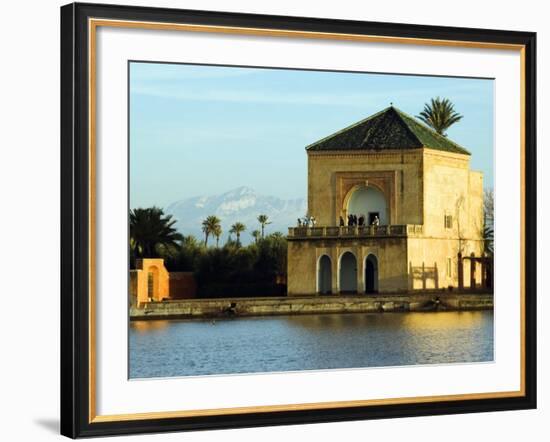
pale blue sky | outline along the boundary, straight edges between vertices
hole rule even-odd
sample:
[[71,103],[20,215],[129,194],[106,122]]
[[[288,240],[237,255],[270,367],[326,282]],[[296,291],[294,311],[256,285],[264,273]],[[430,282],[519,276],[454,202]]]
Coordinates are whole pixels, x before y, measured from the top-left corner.
[[493,80],[269,69],[246,68],[131,62],[130,67],[130,207],[165,206],[174,201],[193,196],[218,194],[240,186],[252,186],[258,193],[285,198],[305,197],[307,192],[307,166],[305,146],[389,106],[391,101],[398,108],[415,117],[429,99],[436,96],[449,98],[464,118],[448,130],[448,137],[472,152],[472,168],[484,172],[485,188],[493,185]]

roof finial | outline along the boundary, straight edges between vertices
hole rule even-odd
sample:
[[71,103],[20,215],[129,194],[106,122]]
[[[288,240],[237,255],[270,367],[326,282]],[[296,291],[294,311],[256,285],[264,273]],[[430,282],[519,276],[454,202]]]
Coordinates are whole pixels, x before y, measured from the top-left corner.
[[390,107],[393,107],[393,102],[390,102]]

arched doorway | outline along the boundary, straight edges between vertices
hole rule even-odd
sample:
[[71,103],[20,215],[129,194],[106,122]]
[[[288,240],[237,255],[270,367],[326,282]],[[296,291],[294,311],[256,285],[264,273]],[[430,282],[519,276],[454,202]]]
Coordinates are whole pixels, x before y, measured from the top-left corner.
[[322,255],[318,262],[318,293],[323,294],[330,294],[332,291],[332,282],[331,259],[326,255]]
[[357,293],[357,262],[356,258],[353,253],[348,251],[343,254],[340,259],[339,280],[339,289],[340,293]]
[[151,265],[148,270],[147,277],[147,297],[153,300],[157,300],[158,296],[159,289],[158,284],[159,286],[158,276],[159,272],[157,267]]
[[373,254],[369,254],[365,261],[365,293],[378,293],[378,263],[377,259]]
[[348,215],[355,215],[364,219],[364,224],[368,225],[372,224],[375,217],[378,217],[378,225],[385,225],[389,224],[387,205],[386,199],[382,191],[372,186],[366,186],[362,185],[356,187],[348,198],[346,210]]

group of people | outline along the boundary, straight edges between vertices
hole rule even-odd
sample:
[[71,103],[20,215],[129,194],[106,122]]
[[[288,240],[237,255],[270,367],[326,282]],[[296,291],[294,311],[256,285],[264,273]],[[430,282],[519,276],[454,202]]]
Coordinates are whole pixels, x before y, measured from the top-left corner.
[[[340,217],[340,226],[342,227],[348,225],[346,226],[362,226],[366,225],[365,220],[365,216],[363,215],[358,216],[354,214],[350,214],[347,218],[347,225],[343,218],[344,217]],[[375,215],[372,221],[371,225],[377,226],[381,223],[377,215]]]
[[[353,214],[349,214],[347,218],[347,224],[341,215],[340,217],[340,226],[362,226],[366,225],[365,221],[366,221],[364,214],[359,216]],[[312,216],[306,215],[305,217],[297,219],[297,227],[315,227],[316,223],[316,219]],[[381,224],[379,218],[376,214],[371,223],[371,225],[377,226]]]
[[340,217],[340,226],[342,227],[348,225],[346,226],[361,226],[365,225],[365,217],[362,215],[358,216],[354,214],[349,214],[347,218],[347,225],[343,218],[344,217]]
[[315,227],[316,223],[316,219],[312,216],[306,215],[305,217],[297,219],[297,223],[298,227]]

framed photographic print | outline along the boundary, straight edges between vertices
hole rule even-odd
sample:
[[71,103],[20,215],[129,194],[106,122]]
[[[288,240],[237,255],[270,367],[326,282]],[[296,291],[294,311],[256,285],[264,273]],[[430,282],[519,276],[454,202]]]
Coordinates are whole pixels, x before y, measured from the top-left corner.
[[61,433],[73,437],[289,424],[536,408],[536,245],[535,33],[91,4],[72,4],[61,7],[61,249]]

